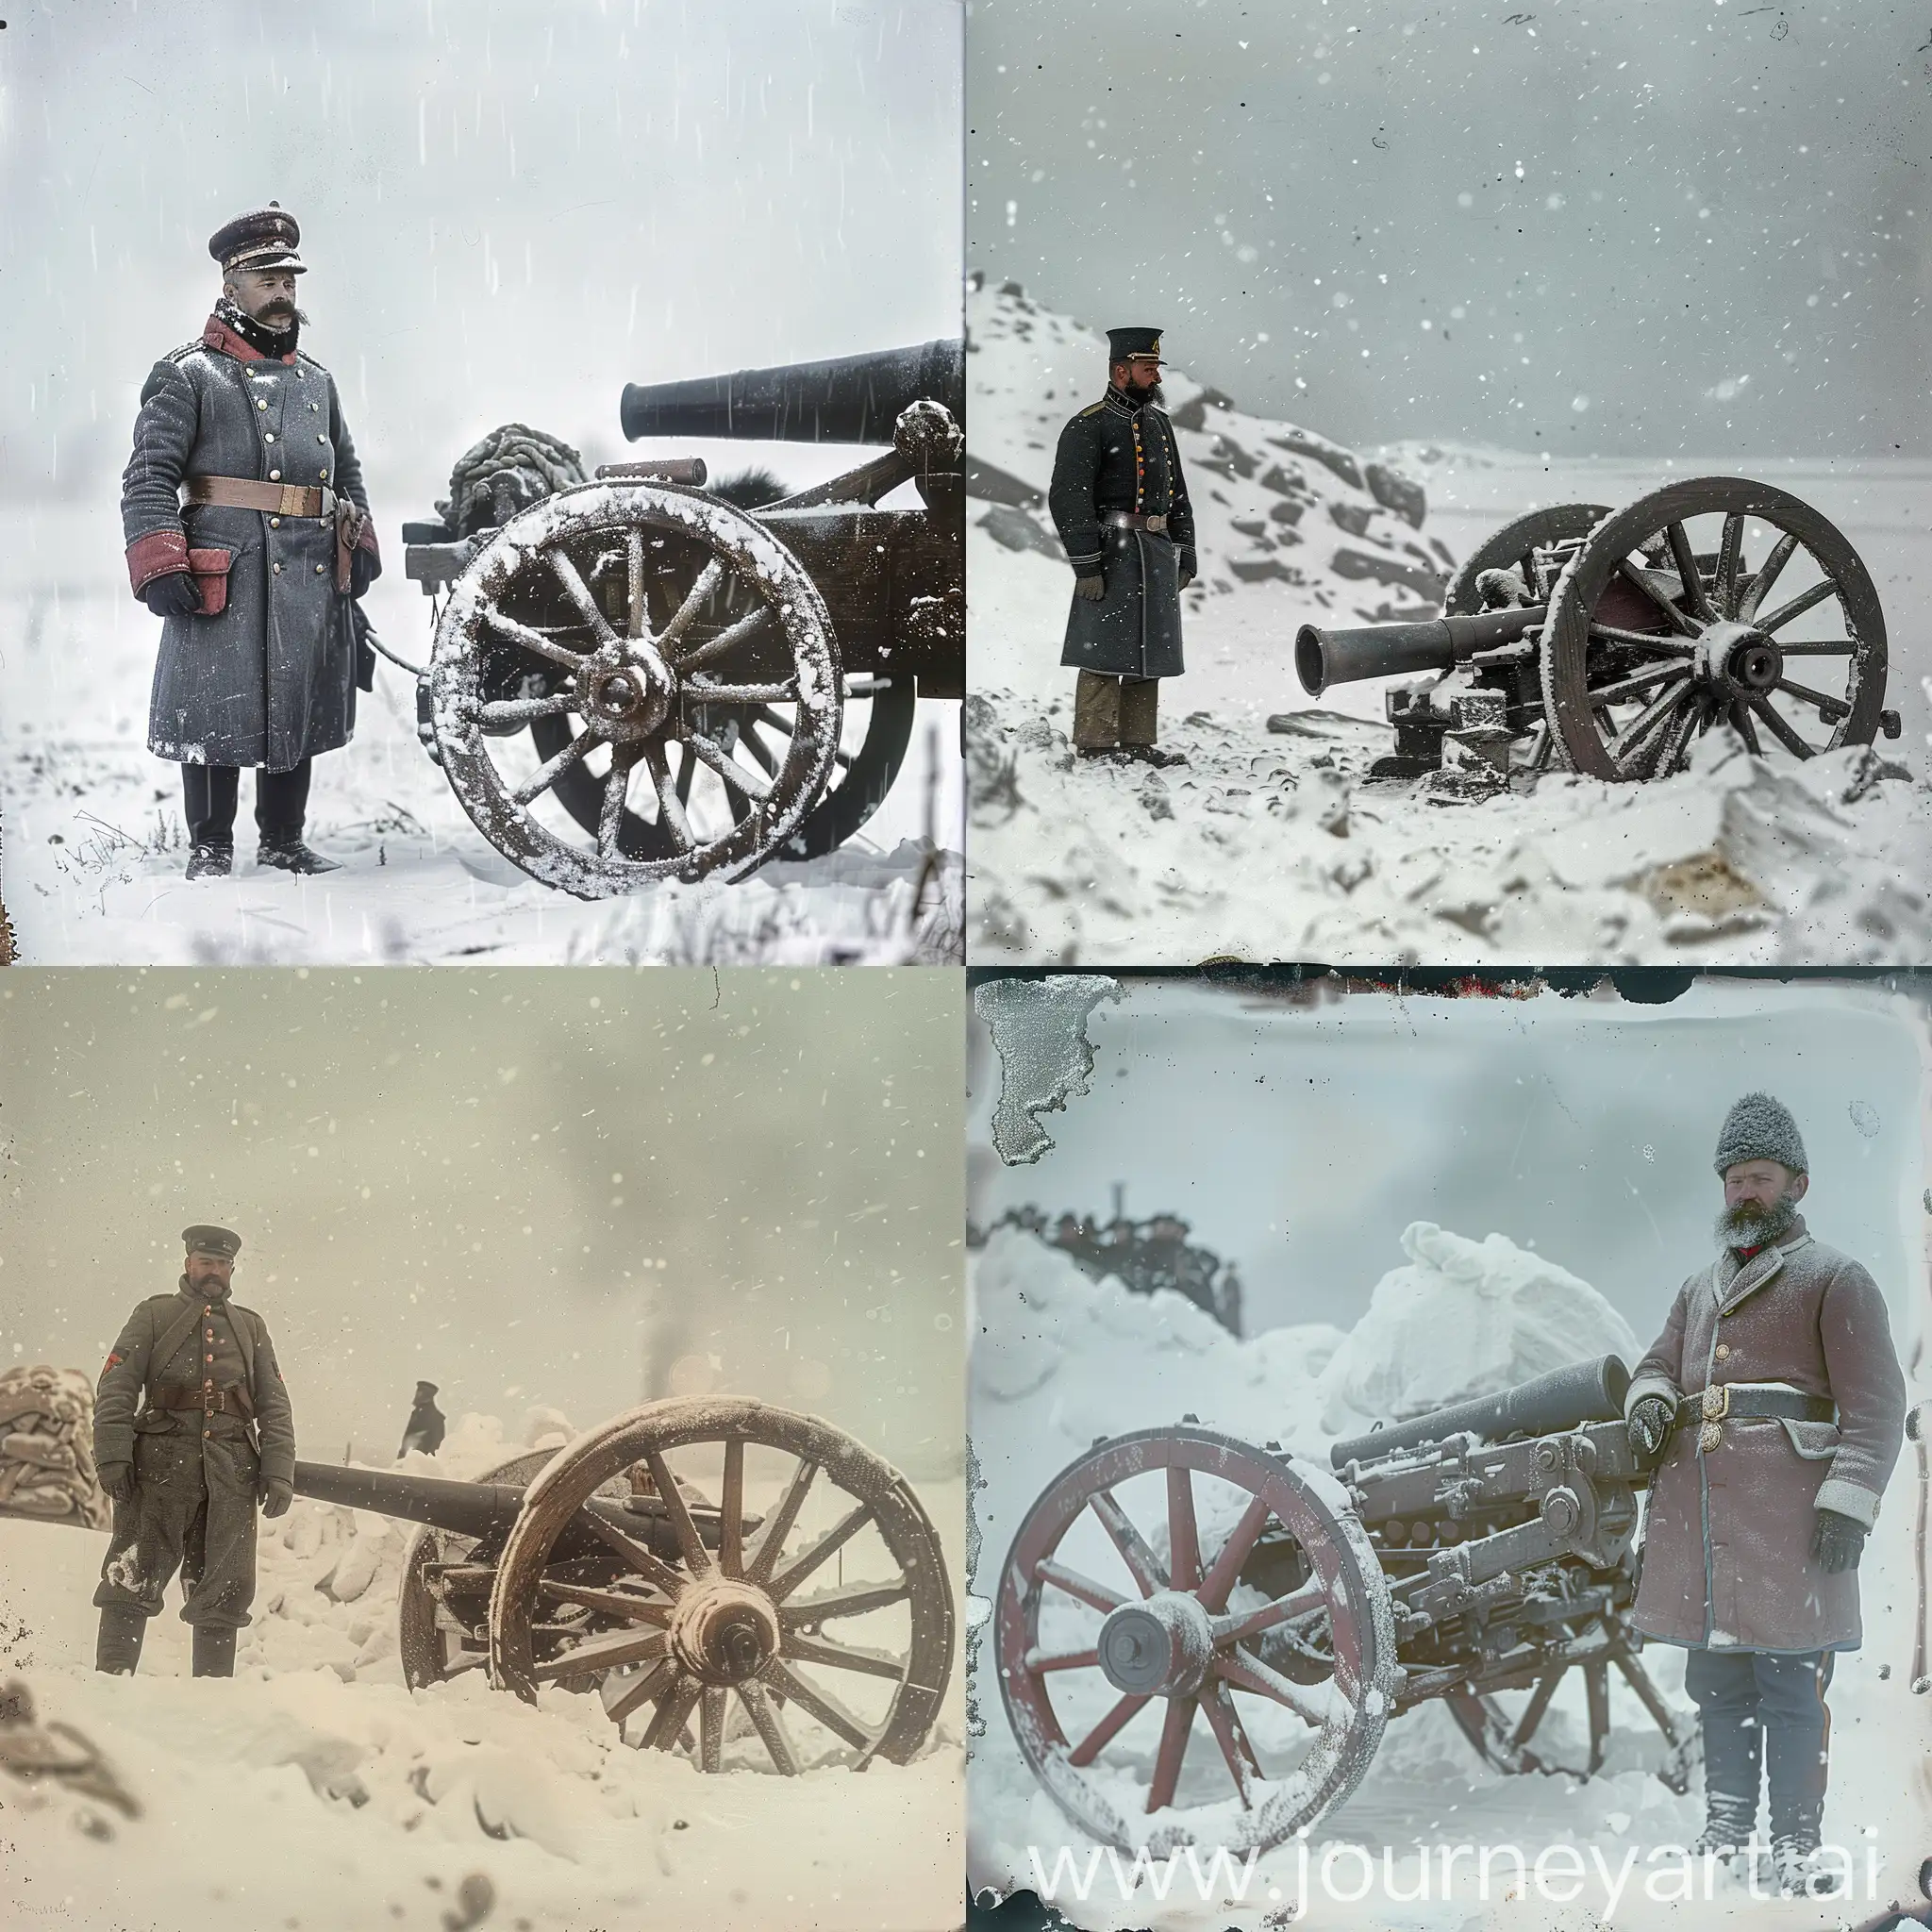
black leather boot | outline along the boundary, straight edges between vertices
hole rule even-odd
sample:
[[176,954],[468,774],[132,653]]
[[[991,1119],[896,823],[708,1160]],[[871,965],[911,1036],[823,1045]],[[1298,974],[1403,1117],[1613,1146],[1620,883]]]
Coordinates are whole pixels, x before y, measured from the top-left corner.
[[192,847],[186,868],[186,877],[191,880],[205,877],[228,876],[232,869],[233,846],[196,841]]
[[193,1625],[192,1670],[192,1676],[214,1676],[232,1677],[237,1632],[233,1627],[202,1625]]
[[96,1671],[108,1674],[133,1674],[137,1670],[147,1623],[146,1615],[137,1607],[122,1604],[111,1604],[101,1607],[96,1651]]
[[1693,1857],[1715,1852],[1721,1857],[1741,1850],[1750,1843],[1756,1829],[1759,1802],[1763,1731],[1757,1724],[1740,1724],[1727,1719],[1715,1724],[1707,1721],[1702,1727],[1707,1823],[1691,1850]]
[[1774,1861],[1784,1895],[1820,1895],[1829,1887],[1832,1874],[1819,1869],[1816,1857],[1820,1844],[1828,1770],[1824,1729],[1807,1725],[1773,1725],[1767,1731],[1767,1760]]
[[298,837],[291,840],[262,841],[258,849],[258,864],[275,868],[300,874],[318,874],[340,869],[339,862],[327,858],[315,851]]

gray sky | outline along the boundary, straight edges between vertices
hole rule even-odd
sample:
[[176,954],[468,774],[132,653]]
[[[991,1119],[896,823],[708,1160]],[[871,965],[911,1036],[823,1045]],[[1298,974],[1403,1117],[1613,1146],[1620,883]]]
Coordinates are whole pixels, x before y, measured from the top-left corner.
[[175,1289],[185,1224],[213,1220],[243,1234],[234,1293],[265,1317],[288,1379],[304,1456],[392,1455],[417,1377],[440,1383],[444,1412],[496,1414],[514,1435],[530,1406],[552,1405],[580,1428],[645,1398],[674,1359],[703,1360],[716,1387],[821,1413],[915,1474],[957,1468],[963,1430],[959,1135],[963,1066],[958,976],[932,971],[603,970],[120,971],[0,974],[0,1362],[47,1360],[95,1374],[123,1322],[142,1297]]
[[[19,0],[0,39],[0,251],[8,299],[0,321],[0,491],[97,498],[118,546],[114,506],[139,389],[156,358],[198,333],[219,286],[206,238],[232,214],[277,199],[303,225],[305,345],[337,374],[387,544],[402,518],[427,515],[461,449],[498,423],[521,420],[576,442],[591,462],[639,457],[617,427],[622,384],[885,347],[959,332],[961,8],[950,0],[344,0],[320,10],[242,0]],[[832,474],[854,455],[782,452],[780,472],[798,480]]]
[[1408,1222],[1427,1219],[1475,1240],[1496,1230],[1582,1275],[1618,1306],[1647,1345],[1682,1280],[1715,1252],[1709,1224],[1722,1203],[1710,1158],[1725,1110],[1741,1091],[1763,1086],[1793,1108],[1813,1165],[1806,1213],[1816,1235],[1864,1261],[1889,1295],[1901,1345],[1908,1295],[1922,1295],[1920,1038],[1904,1001],[1859,990],[1700,986],[1672,1006],[1648,1008],[1542,995],[1532,1001],[1357,996],[1307,1009],[1253,1001],[1228,991],[1130,980],[1124,1003],[1098,1007],[1089,1029],[1097,1056],[1091,1094],[1041,1121],[1058,1144],[1037,1166],[998,1170],[988,1213],[1017,1203],[1108,1212],[1111,1181],[1125,1180],[1130,1216],[1170,1208],[1192,1222],[1197,1241],[1240,1263],[1251,1329],[1315,1320],[1352,1324],[1382,1274],[1406,1262],[1398,1239]]
[[1159,324],[1175,361],[1257,412],[1288,415],[1357,445],[1413,435],[1601,455],[1924,455],[1932,415],[1923,372],[1932,274],[1932,15],[1885,0],[974,0],[968,38],[969,261],[1091,325]]

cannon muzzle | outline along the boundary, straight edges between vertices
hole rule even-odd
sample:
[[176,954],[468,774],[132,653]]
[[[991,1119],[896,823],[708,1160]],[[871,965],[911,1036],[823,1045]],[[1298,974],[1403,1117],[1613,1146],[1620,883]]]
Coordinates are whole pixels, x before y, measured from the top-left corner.
[[1514,642],[1545,622],[1546,607],[1537,606],[1341,631],[1304,625],[1295,637],[1295,668],[1303,687],[1310,695],[1321,696],[1329,686],[1373,678],[1451,669],[1481,651]]
[[1476,1398],[1399,1424],[1337,1441],[1330,1450],[1331,1465],[1340,1471],[1353,1460],[1366,1463],[1465,1431],[1492,1442],[1515,1435],[1536,1436],[1559,1432],[1587,1423],[1621,1420],[1631,1375],[1620,1357],[1607,1355],[1561,1368],[1490,1396]]
[[908,406],[922,399],[940,402],[961,423],[965,412],[964,344],[962,339],[945,339],[899,349],[668,383],[625,385],[619,412],[625,438],[679,437],[891,445],[897,419]]

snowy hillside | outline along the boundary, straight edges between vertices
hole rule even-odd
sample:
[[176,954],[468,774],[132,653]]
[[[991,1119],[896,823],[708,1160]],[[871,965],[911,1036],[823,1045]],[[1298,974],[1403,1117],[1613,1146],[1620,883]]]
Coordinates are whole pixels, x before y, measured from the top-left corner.
[[1544,460],[1499,449],[1449,450],[1413,440],[1374,456],[1345,451],[1310,428],[1254,416],[1174,368],[1165,385],[1199,518],[1202,579],[1184,598],[1188,675],[1163,688],[1161,741],[1189,761],[1169,771],[1074,761],[1068,741],[1074,675],[1058,663],[1072,582],[1042,506],[1058,426],[1105,385],[1106,348],[1100,333],[990,282],[969,293],[970,448],[970,957],[980,963],[1190,963],[1213,956],[1367,962],[1900,962],[1932,946],[1932,791],[1921,776],[1928,719],[1918,643],[1932,479],[1923,464],[1860,465],[1855,475],[1777,461],[1746,468],[1824,509],[1870,566],[1892,627],[1890,703],[1907,719],[1901,742],[1832,754],[1803,766],[1752,757],[1726,732],[1703,741],[1691,770],[1661,782],[1615,786],[1561,773],[1478,805],[1440,801],[1424,781],[1365,781],[1369,765],[1392,748],[1379,679],[1307,698],[1293,673],[1291,641],[1303,622],[1350,625],[1436,614],[1447,572],[1492,529],[1539,504],[1631,501],[1686,467]]
[[[571,1932],[617,1924],[644,1932],[754,1932],[793,1923],[824,1928],[946,1924],[958,1907],[957,1865],[934,1850],[958,1845],[963,1710],[958,1677],[926,1748],[910,1764],[823,1768],[787,1778],[744,1764],[706,1776],[685,1757],[625,1748],[595,1698],[546,1689],[534,1708],[471,1672],[413,1693],[405,1687],[396,1644],[397,1581],[413,1526],[299,1498],[278,1522],[262,1522],[254,1624],[241,1634],[233,1680],[192,1680],[177,1587],[150,1628],[139,1675],[108,1678],[92,1671],[95,1588],[106,1535],[0,1517],[0,1677],[26,1683],[41,1724],[71,1724],[96,1747],[142,1809],[131,1822],[50,1780],[25,1788],[0,1773],[0,1835],[26,1917],[93,1932],[132,1924],[217,1932],[387,1925],[435,1931]],[[474,1479],[525,1447],[559,1445],[571,1432],[561,1417],[540,1409],[512,1440],[494,1417],[458,1417],[436,1458],[409,1456],[402,1472]],[[921,1486],[956,1580],[961,1574],[959,1488]],[[839,1856],[838,1843],[869,1845],[866,1856]]]
[[[1180,1295],[1136,1296],[1112,1280],[1095,1283],[1062,1255],[1019,1230],[999,1229],[974,1261],[971,1426],[980,1480],[973,1500],[981,1543],[974,1596],[991,1600],[1011,1540],[1037,1495],[1097,1440],[1192,1418],[1253,1444],[1272,1441],[1326,1472],[1328,1443],[1367,1424],[1541,1373],[1555,1363],[1612,1351],[1631,1359],[1643,1343],[1593,1287],[1498,1233],[1481,1241],[1419,1223],[1402,1235],[1405,1260],[1384,1276],[1353,1331],[1309,1323],[1237,1340]],[[1397,1847],[1399,1888],[1416,1884],[1413,1843],[1511,1842],[1535,1855],[1544,1843],[1600,1848],[1614,1873],[1627,1847],[1688,1842],[1703,1821],[1698,1796],[1675,1797],[1651,1772],[1661,1740],[1622,1680],[1613,1680],[1609,1754],[1604,1773],[1582,1783],[1563,1774],[1506,1777],[1484,1767],[1441,1705],[1424,1706],[1391,1722],[1359,1789],[1309,1833],[1311,1860],[1330,1842]],[[1901,1471],[1863,1565],[1866,1648],[1840,1656],[1832,1692],[1834,1758],[1826,1837],[1874,1828],[1889,1887],[1909,1886],[1932,1812],[1932,1776],[1910,1740],[1911,1507]],[[1090,1842],[1038,1786],[1013,1740],[997,1688],[990,1626],[982,1623],[972,1684],[983,1725],[970,1757],[968,1871],[974,1888],[1033,1888],[1029,1849],[1073,1846],[1082,1866]],[[1268,1901],[1296,1897],[1294,1841],[1259,1860],[1245,1903],[1200,1901],[1181,1878],[1160,1907],[1145,1892],[1124,1902],[1105,1875],[1087,1905],[1060,1904],[1084,1927],[1276,1927],[1288,1921]],[[1461,1932],[1516,1924],[1521,1909],[1493,1894],[1488,1907],[1469,1895],[1392,1909],[1373,1891],[1356,1907],[1317,1900],[1303,1924],[1358,1931]],[[1572,1677],[1559,1691],[1541,1733],[1558,1757],[1587,1737],[1582,1690]],[[1613,1919],[1620,1927],[1682,1926],[1682,1909],[1641,1900],[1639,1876]],[[1642,1660],[1667,1699],[1682,1709],[1682,1652],[1651,1645]],[[1755,1925],[1766,1908],[1742,1894],[1696,1908],[1698,1925]],[[1122,1735],[1144,1745],[1143,1781],[1157,1734],[1149,1720]],[[1790,1908],[1792,1926],[1838,1923]],[[1577,1925],[1598,1922],[1579,1902]]]

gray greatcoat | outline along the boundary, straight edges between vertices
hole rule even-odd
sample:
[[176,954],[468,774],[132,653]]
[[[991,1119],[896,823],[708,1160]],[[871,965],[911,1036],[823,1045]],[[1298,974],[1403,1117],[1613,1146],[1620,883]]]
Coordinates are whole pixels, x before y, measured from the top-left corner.
[[1681,1287],[1659,1339],[1636,1367],[1624,1412],[1649,1394],[1674,1401],[1724,1384],[1777,1382],[1837,1403],[1837,1422],[1726,1418],[1715,1446],[1706,1449],[1699,1421],[1686,1413],[1651,1481],[1634,1624],[1646,1635],[1678,1644],[1794,1653],[1857,1648],[1862,1641],[1857,1572],[1827,1574],[1809,1557],[1817,1508],[1830,1507],[1870,1527],[1901,1448],[1906,1394],[1882,1294],[1862,1265],[1810,1237],[1801,1218],[1792,1233],[1743,1261],[1730,1249]]
[[[134,592],[201,550],[227,558],[225,604],[219,613],[165,618],[152,691],[148,748],[173,761],[285,770],[348,742],[354,727],[358,657],[349,596],[336,591],[333,521],[178,502],[183,479],[205,475],[329,489],[368,510],[362,474],[331,375],[304,352],[271,360],[212,317],[202,339],[158,361],[144,387],[123,485],[122,513]],[[197,571],[206,608],[216,579]],[[361,546],[376,554],[372,523]]]
[[[181,1616],[192,1624],[236,1627],[247,1625],[255,1583],[258,1483],[292,1478],[296,1452],[290,1402],[265,1324],[256,1311],[232,1304],[225,1291],[191,1293],[184,1279],[178,1291],[141,1302],[121,1332],[99,1380],[93,1422],[96,1466],[132,1461],[136,1485],[131,1500],[114,1507],[112,1532],[94,1605],[127,1604],[153,1617],[177,1567],[183,1568],[186,1601]],[[155,1391],[199,1390],[206,1379],[218,1390],[245,1391],[246,1412],[234,1412],[234,1397],[216,1414],[156,1405]]]

